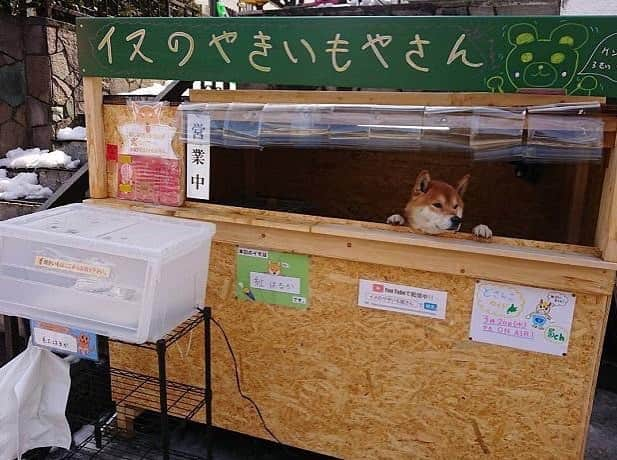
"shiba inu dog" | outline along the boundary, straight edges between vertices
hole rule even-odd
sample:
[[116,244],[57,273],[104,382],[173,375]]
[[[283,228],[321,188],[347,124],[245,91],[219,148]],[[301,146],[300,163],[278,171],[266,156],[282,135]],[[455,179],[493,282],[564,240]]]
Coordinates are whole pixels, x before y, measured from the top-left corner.
[[[405,208],[403,215],[395,214],[388,217],[387,223],[393,225],[407,225],[412,229],[419,232],[434,235],[449,232],[456,232],[460,229],[462,222],[464,203],[462,198],[468,186],[470,175],[465,175],[454,187],[445,182],[431,179],[429,172],[424,170],[417,176],[411,196]],[[492,231],[485,225],[478,225],[471,230],[475,236],[488,239],[492,237]]]

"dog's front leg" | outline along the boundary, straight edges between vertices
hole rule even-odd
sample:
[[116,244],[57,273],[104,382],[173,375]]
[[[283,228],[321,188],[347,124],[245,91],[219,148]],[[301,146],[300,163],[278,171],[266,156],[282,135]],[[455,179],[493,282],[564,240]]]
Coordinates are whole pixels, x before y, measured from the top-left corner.
[[402,215],[398,214],[393,214],[387,218],[386,223],[390,225],[397,225],[402,226],[400,225],[405,225],[405,219]]
[[480,238],[485,239],[489,239],[491,238],[493,234],[491,229],[488,226],[481,224],[476,226],[472,229],[472,234],[477,237]]

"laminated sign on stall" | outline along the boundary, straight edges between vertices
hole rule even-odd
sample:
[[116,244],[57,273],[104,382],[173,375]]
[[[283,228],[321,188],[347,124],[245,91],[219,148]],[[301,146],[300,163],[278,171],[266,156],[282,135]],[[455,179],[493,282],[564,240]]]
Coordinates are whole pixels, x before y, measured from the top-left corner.
[[556,355],[566,355],[568,346],[576,298],[574,294],[565,292],[481,281],[476,284],[470,332],[470,338],[476,341]]
[[300,309],[307,308],[309,304],[308,297],[308,283],[309,261],[308,256],[256,249],[244,248],[237,248],[237,296],[242,299],[292,307]]

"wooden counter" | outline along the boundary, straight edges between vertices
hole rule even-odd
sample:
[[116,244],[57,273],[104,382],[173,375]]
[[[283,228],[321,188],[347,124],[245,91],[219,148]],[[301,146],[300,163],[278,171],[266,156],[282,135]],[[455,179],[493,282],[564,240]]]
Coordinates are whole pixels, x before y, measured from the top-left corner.
[[[582,458],[604,331],[617,265],[602,260],[593,248],[498,238],[489,243],[474,241],[463,234],[453,238],[423,236],[381,225],[204,204],[170,208],[106,199],[90,203],[215,222],[218,230],[213,243],[206,301],[229,337],[237,357],[243,390],[257,402],[271,431],[284,443],[344,458],[528,458],[532,450],[537,458]],[[475,283],[477,279],[500,281],[565,290],[576,293],[577,299],[567,356],[559,357],[472,342],[468,338]],[[304,311],[240,300],[234,294],[236,245],[310,254],[310,308]],[[449,292],[445,321],[357,307],[357,288],[360,277]],[[215,328],[213,340],[214,425],[269,439],[252,406],[240,397],[236,387],[232,361],[221,335]],[[171,347],[168,364],[168,379],[201,386],[203,371],[202,333],[198,330]],[[111,348],[112,366],[156,375],[155,358],[114,343]]]

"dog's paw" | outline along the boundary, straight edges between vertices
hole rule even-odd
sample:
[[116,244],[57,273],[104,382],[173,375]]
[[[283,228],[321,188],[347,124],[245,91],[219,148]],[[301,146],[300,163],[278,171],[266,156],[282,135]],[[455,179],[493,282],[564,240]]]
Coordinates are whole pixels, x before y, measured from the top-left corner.
[[393,214],[387,218],[386,223],[392,225],[404,225],[405,221],[404,217],[398,214]]
[[489,239],[491,238],[493,234],[491,229],[488,226],[481,224],[476,226],[472,229],[472,234],[477,237],[480,238],[485,239]]

